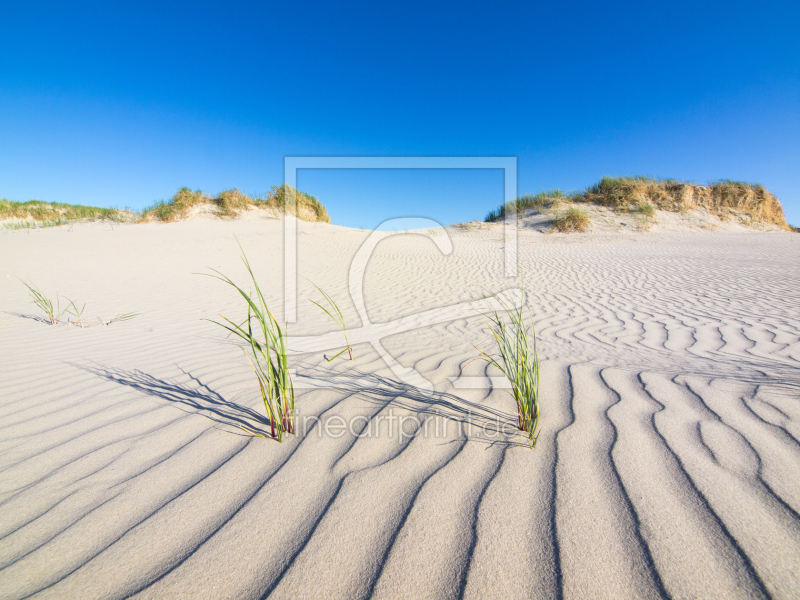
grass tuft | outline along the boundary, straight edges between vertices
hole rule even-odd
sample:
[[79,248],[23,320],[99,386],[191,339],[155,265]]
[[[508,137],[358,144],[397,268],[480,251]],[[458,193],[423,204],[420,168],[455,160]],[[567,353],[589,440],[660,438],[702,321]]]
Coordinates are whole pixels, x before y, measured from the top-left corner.
[[294,194],[296,206],[294,214],[297,218],[308,221],[316,221],[330,223],[330,218],[324,206],[314,196],[295,189],[285,184],[272,187],[272,191],[267,193],[267,199],[256,202],[259,207],[278,209],[283,211],[291,194]]
[[12,221],[3,225],[5,229],[23,229],[56,226],[78,221],[87,221],[109,220],[115,222],[126,222],[132,220],[134,214],[130,211],[113,208],[102,208],[32,200],[25,202],[18,202],[0,198],[0,221]]
[[556,218],[552,231],[556,231],[565,233],[576,232],[585,232],[589,223],[589,218],[585,212],[575,207],[571,207]]
[[44,312],[51,325],[55,325],[59,323],[66,313],[70,311],[71,307],[75,306],[73,301],[70,301],[62,311],[60,305],[60,298],[57,293],[56,304],[48,297],[33,283],[30,284],[20,279],[21,283],[27,288],[32,298],[32,302],[41,310]]
[[[226,317],[220,315],[225,322],[210,321],[224,328],[244,341],[249,349],[251,354],[241,348],[257,378],[261,394],[270,423],[272,437],[280,442],[284,433],[294,433],[294,411],[295,399],[293,385],[288,366],[285,328],[281,328],[277,320],[269,310],[245,253],[242,248],[242,259],[250,276],[255,292],[255,299],[222,273],[212,269],[216,274],[210,276],[220,280],[234,288],[246,302],[248,313],[247,320],[238,325]],[[253,320],[256,324],[256,333],[253,329]]]
[[645,201],[643,202],[639,202],[635,208],[635,211],[641,215],[649,219],[653,218],[655,215],[655,208],[653,204],[649,202]]
[[342,355],[345,351],[349,351],[349,358],[352,362],[353,358],[352,349],[347,338],[346,327],[343,315],[332,297],[331,297],[318,286],[312,283],[323,296],[327,302],[331,310],[330,311],[314,300],[308,300],[317,306],[322,310],[339,326],[343,333],[346,347],[336,355],[329,359],[326,358],[327,362],[331,362],[336,358]]
[[235,188],[222,191],[214,197],[210,197],[200,190],[193,191],[186,187],[181,188],[169,201],[160,201],[143,210],[139,220],[145,222],[155,220],[163,222],[172,222],[187,218],[194,207],[205,205],[214,208],[216,215],[222,218],[232,218],[251,208],[269,209],[277,211],[285,211],[288,195],[294,194],[296,202],[294,216],[307,221],[318,221],[330,223],[330,219],[324,206],[312,195],[296,190],[290,186],[283,185],[275,187],[261,198],[250,196]]
[[[65,297],[67,303],[63,311],[60,307],[60,297],[57,293],[57,299],[55,303],[48,297],[33,283],[30,284],[20,279],[21,283],[27,288],[32,298],[35,305],[44,312],[51,325],[56,325],[60,323],[66,314],[74,317],[74,320],[70,320],[68,315],[64,325],[76,325],[82,328],[91,326],[95,324],[82,317],[86,304],[80,307],[73,301]],[[127,320],[133,318],[140,313],[133,312],[118,315],[106,323],[98,317],[97,319],[100,325],[109,325],[113,322]]]
[[479,349],[483,360],[499,369],[508,379],[512,388],[511,394],[516,402],[518,413],[518,429],[525,433],[530,447],[535,447],[539,434],[539,365],[535,330],[529,306],[526,301],[518,307],[511,306],[500,300],[502,309],[508,316],[508,322],[495,310],[486,315],[490,321],[489,328],[498,346],[499,355],[491,355]]
[[485,219],[485,222],[492,222],[504,219],[507,214],[510,215],[521,212],[528,209],[534,209],[551,208],[567,197],[565,193],[558,189],[540,192],[534,195],[529,194],[521,196],[514,200],[505,204],[490,212]]

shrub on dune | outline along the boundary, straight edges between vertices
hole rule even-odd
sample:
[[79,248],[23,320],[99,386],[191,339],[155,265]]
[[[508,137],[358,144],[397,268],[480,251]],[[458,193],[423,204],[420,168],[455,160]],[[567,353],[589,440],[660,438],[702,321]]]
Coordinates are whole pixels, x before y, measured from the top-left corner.
[[571,207],[556,218],[553,228],[552,230],[565,233],[574,232],[585,232],[589,223],[589,219],[586,213],[575,207]]
[[605,176],[595,184],[583,190],[565,194],[559,190],[545,191],[535,195],[524,195],[490,212],[486,218],[487,222],[502,220],[506,215],[530,209],[552,208],[563,199],[573,203],[583,203],[601,206],[620,212],[635,212],[648,219],[652,217],[656,209],[684,213],[690,210],[702,209],[721,217],[734,212],[758,222],[771,223],[787,230],[792,229],[786,222],[780,201],[762,185],[730,180],[721,180],[704,185],[672,179],[662,179],[645,176],[611,177]]

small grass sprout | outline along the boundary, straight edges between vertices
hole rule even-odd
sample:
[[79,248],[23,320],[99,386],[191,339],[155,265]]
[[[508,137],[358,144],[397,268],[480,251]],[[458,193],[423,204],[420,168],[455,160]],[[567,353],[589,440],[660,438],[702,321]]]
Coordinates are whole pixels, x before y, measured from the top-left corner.
[[[215,275],[206,274],[232,286],[247,303],[248,315],[246,321],[237,324],[220,314],[225,323],[210,321],[224,328],[244,341],[251,353],[241,348],[257,378],[261,394],[270,423],[272,437],[280,442],[284,433],[295,433],[294,420],[295,399],[293,385],[288,366],[285,326],[283,330],[269,309],[245,254],[242,249],[242,259],[250,276],[255,292],[255,299],[225,275],[214,269]],[[254,333],[253,320],[257,325]]]
[[129,313],[120,314],[108,321],[104,321],[99,317],[97,318],[99,323],[102,325],[107,326],[114,322],[128,320],[133,318],[139,315],[140,313],[133,312]]
[[[50,324],[75,325],[82,328],[97,325],[89,320],[83,317],[86,303],[79,308],[76,302],[65,297],[67,303],[63,311],[60,306],[60,297],[58,293],[55,305],[51,299],[46,296],[34,283],[29,284],[21,279],[19,280],[25,285],[33,299],[33,303],[44,312]],[[100,325],[109,325],[116,321],[123,321],[133,318],[140,313],[132,312],[118,315],[106,323],[98,317],[97,320]],[[61,323],[65,316],[70,315],[75,318],[71,319],[67,316],[67,322]]]
[[343,333],[346,345],[344,349],[330,359],[326,359],[328,363],[341,356],[346,350],[349,354],[349,359],[353,360],[352,348],[350,345],[347,337],[345,321],[343,315],[332,297],[319,287],[311,282],[324,297],[331,309],[330,311],[314,300],[308,300],[317,306],[322,310],[339,326]]
[[[31,282],[31,285],[20,279],[21,283],[27,288],[32,298],[35,305],[46,314],[47,318],[52,325],[58,324],[70,307],[69,303],[62,312],[60,308],[60,298],[57,294],[57,300],[55,306],[51,299],[44,295],[38,287]],[[73,304],[70,300],[70,304]]]
[[75,302],[66,297],[67,303],[63,311],[60,306],[60,297],[58,293],[55,305],[51,299],[46,296],[34,283],[29,284],[21,279],[20,280],[28,290],[32,298],[35,305],[44,312],[51,325],[56,325],[60,323],[65,315],[71,315],[75,317],[75,320],[70,321],[68,316],[67,321],[64,325],[78,325],[82,327],[86,321],[82,316],[86,304],[79,308]]
[[490,321],[489,328],[499,348],[499,354],[489,354],[477,348],[481,354],[479,358],[499,369],[508,379],[512,388],[511,394],[516,402],[519,430],[525,433],[530,447],[535,447],[539,434],[539,365],[534,325],[529,306],[526,301],[517,307],[499,300],[502,309],[508,316],[508,323],[496,309],[485,315]]

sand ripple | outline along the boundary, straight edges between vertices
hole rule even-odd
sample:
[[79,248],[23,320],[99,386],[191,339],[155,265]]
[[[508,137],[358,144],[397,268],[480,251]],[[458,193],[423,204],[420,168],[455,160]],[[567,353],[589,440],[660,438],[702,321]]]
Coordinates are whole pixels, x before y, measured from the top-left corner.
[[[106,229],[96,225],[0,237],[0,255],[13,257],[0,281],[0,381],[0,598],[721,598],[797,598],[800,593],[800,240],[793,234],[656,234],[625,237],[521,235],[519,253],[525,289],[536,319],[542,363],[542,435],[534,452],[501,430],[514,421],[512,400],[500,389],[455,389],[450,378],[496,375],[472,359],[486,336],[480,315],[429,324],[384,337],[381,346],[405,368],[414,369],[434,386],[433,392],[398,381],[372,346],[358,343],[355,362],[325,363],[321,352],[298,355],[294,365],[300,377],[318,377],[330,384],[299,390],[299,434],[280,444],[251,435],[268,429],[246,362],[205,319],[242,312],[224,285],[192,274],[212,266],[243,280],[233,233],[246,248],[272,303],[281,308],[280,229],[277,223],[193,222]],[[454,234],[452,255],[442,256],[430,239],[408,235],[381,241],[366,269],[363,297],[370,322],[380,324],[463,302],[522,283],[502,279],[503,253],[499,227]],[[300,271],[338,299],[353,330],[361,324],[347,293],[347,266],[367,234],[319,224],[302,224]],[[37,320],[16,276],[29,277],[43,287],[78,297],[99,314],[141,310],[135,320],[86,330],[45,326]],[[309,303],[291,329],[296,336],[334,335],[335,327]],[[336,419],[351,425],[337,436],[324,429]],[[314,289],[302,279],[299,297],[309,297]]]

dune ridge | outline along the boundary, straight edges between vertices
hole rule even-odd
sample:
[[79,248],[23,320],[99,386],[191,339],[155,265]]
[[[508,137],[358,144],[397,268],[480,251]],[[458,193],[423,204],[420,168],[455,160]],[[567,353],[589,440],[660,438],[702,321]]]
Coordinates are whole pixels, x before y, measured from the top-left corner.
[[[267,427],[248,364],[205,318],[240,313],[239,301],[221,284],[194,274],[210,267],[245,281],[234,234],[241,241],[272,307],[282,310],[281,224],[278,220],[187,220],[166,228],[154,223],[110,228],[99,223],[0,235],[5,274],[0,273],[0,381],[0,598],[402,598],[795,598],[800,592],[800,318],[800,246],[793,234],[679,234],[550,236],[520,231],[519,262],[540,341],[542,434],[534,450],[490,424],[515,421],[513,400],[500,389],[454,389],[450,377],[496,375],[473,357],[487,336],[479,316],[429,325],[382,338],[382,345],[402,366],[415,369],[436,388],[431,393],[397,381],[371,345],[354,344],[355,361],[325,362],[321,351],[293,357],[297,378],[335,376],[337,384],[297,391],[299,433],[280,444],[244,432]],[[476,298],[475,290],[504,291],[501,227],[450,231],[454,252],[444,257],[430,239],[416,235],[394,236],[379,243],[364,276],[364,300],[371,322],[383,323]],[[303,221],[299,249],[300,272],[332,294],[352,331],[361,324],[347,290],[347,268],[368,233]],[[44,289],[75,295],[100,315],[134,309],[142,314],[131,321],[85,330],[41,324],[15,276],[29,277]],[[312,337],[337,330],[312,304],[300,302],[299,322],[290,326],[290,335]],[[339,437],[325,433],[324,424],[338,417],[357,424]],[[299,278],[299,298],[313,297],[313,286]]]
[[[716,216],[711,222],[716,225],[734,222],[749,228],[798,231],[786,222],[782,205],[777,197],[760,184],[728,180],[717,181],[704,185],[690,182],[641,176],[625,177],[606,177],[582,191],[566,193],[558,189],[523,195],[489,212],[485,221],[492,222],[504,219],[507,215],[553,209],[565,204],[571,205],[568,211],[555,220],[555,231],[586,231],[589,217],[579,207],[589,208],[597,214],[599,208],[609,209],[618,215],[632,214],[638,218],[639,230],[648,231],[657,212]],[[576,226],[575,220],[586,222]],[[673,217],[673,220],[692,220]]]

